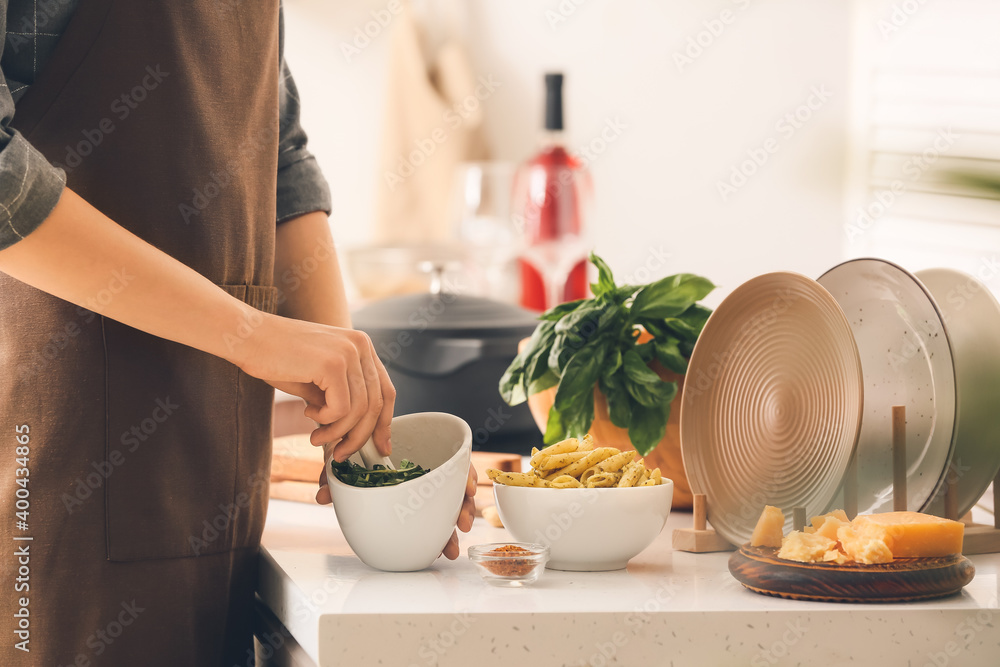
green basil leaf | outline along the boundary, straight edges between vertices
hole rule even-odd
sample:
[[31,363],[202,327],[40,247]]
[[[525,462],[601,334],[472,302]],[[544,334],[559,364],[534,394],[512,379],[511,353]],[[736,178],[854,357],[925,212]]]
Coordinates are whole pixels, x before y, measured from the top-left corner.
[[587,299],[578,299],[573,301],[559,304],[542,313],[539,317],[539,320],[556,322],[566,315],[572,312],[582,305],[591,300]]
[[635,383],[653,385],[661,382],[659,376],[647,366],[640,355],[635,349],[627,350],[623,357],[623,367],[627,378]]
[[562,417],[559,411],[553,406],[550,410],[548,415],[546,429],[543,438],[544,444],[554,444],[566,439],[566,432]]
[[519,359],[515,358],[503,375],[499,383],[499,391],[504,401],[509,405],[513,406],[522,403],[527,399],[521,383],[523,374],[523,370]]
[[572,409],[573,405],[585,400],[587,395],[592,394],[600,374],[604,359],[605,351],[603,347],[589,345],[582,348],[570,358],[561,376],[555,399],[555,407],[561,411]]
[[582,340],[577,336],[567,333],[560,333],[555,336],[553,343],[546,360],[549,368],[558,375],[562,374],[566,363],[575,352],[582,344]]
[[595,297],[600,297],[608,293],[612,293],[616,290],[612,272],[605,261],[591,251],[589,259],[598,270],[599,275],[597,283],[591,284],[591,289]]
[[679,315],[689,308],[697,301],[706,297],[716,286],[706,279],[692,274],[677,274],[660,280],[645,287],[636,294],[631,308],[633,316],[651,319],[662,319]]
[[523,384],[530,386],[530,384],[548,371],[548,367],[547,362],[551,346],[551,341],[548,344],[541,346],[532,353],[525,364]]
[[677,337],[690,342],[695,342],[703,329],[708,319],[712,312],[712,310],[696,304],[689,308],[679,316],[675,318],[664,318],[663,323],[667,329]]
[[535,354],[545,347],[554,334],[554,322],[541,322],[535,329],[531,337],[523,350],[517,354],[501,378],[499,384],[499,391],[506,404],[513,406],[525,402],[527,395],[526,390],[529,378],[524,377],[526,365]]
[[641,456],[648,455],[662,439],[665,432],[666,420],[662,406],[649,407],[640,405],[633,408],[628,428],[629,438],[633,446]]
[[616,346],[611,352],[607,354],[601,372],[601,376],[605,377],[613,375],[622,365],[622,357],[621,350]]
[[623,428],[628,428],[631,412],[631,402],[627,393],[619,388],[615,388],[607,379],[602,378],[601,383],[601,389],[607,402],[608,406],[609,417],[614,425]]
[[571,437],[582,438],[587,434],[594,420],[594,393],[591,391],[583,396],[575,405],[575,409],[564,417],[566,429],[566,436]]
[[576,309],[555,323],[555,332],[560,333],[572,333],[585,338],[595,334],[600,327],[601,318],[607,309],[605,305],[591,299],[588,303]]
[[676,393],[677,389],[676,383],[660,381],[656,385],[633,383],[627,383],[626,388],[628,393],[638,404],[648,407],[653,407],[659,404],[670,401]]
[[655,385],[649,385],[631,382],[626,385],[627,394],[639,405],[650,407],[660,404],[660,396]]
[[557,385],[560,380],[559,376],[550,369],[546,368],[546,372],[537,379],[531,381],[525,393],[529,396],[539,393]]
[[674,372],[682,375],[687,372],[688,362],[679,349],[679,344],[677,340],[673,338],[656,339],[654,343],[657,360],[666,368]]
[[612,295],[615,301],[619,304],[623,304],[635,294],[640,288],[639,286],[629,285],[623,285],[616,288]]
[[643,363],[647,365],[651,363],[655,358],[655,349],[652,342],[648,342],[646,343],[634,346],[634,349],[639,355]]

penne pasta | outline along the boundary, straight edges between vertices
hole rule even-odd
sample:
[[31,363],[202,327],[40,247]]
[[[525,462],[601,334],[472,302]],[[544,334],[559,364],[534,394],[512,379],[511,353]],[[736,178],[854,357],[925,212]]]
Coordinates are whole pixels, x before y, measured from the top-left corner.
[[617,487],[622,488],[635,486],[644,469],[641,463],[637,461],[630,462],[623,470],[621,478],[617,484]]
[[487,469],[487,474],[491,480],[497,483],[512,486],[536,486],[535,480],[538,478],[532,473],[507,472],[494,469]]
[[600,462],[597,466],[602,472],[618,472],[635,458],[636,452],[633,450],[629,450],[611,456]]
[[602,461],[617,453],[618,450],[608,447],[600,447],[588,453],[587,456],[567,466],[564,470],[564,474],[575,477],[581,475],[586,469],[596,465]]
[[582,485],[579,480],[574,477],[567,475],[562,475],[548,483],[554,488],[580,488]]
[[566,467],[588,456],[590,452],[571,452],[560,454],[554,454],[542,459],[537,467],[539,470],[548,471]]
[[586,483],[587,488],[606,488],[615,487],[621,476],[621,473],[605,473],[597,473],[591,476]]
[[530,461],[531,468],[538,468],[542,460],[552,455],[573,452],[577,451],[579,442],[575,437],[547,447],[539,451],[534,451]]
[[649,470],[634,450],[621,451],[614,447],[596,447],[592,436],[588,434],[580,439],[571,438],[541,449],[531,448],[530,472],[517,473],[488,469],[487,474],[494,483],[514,486],[546,488],[622,488],[661,485],[664,479],[659,468]]

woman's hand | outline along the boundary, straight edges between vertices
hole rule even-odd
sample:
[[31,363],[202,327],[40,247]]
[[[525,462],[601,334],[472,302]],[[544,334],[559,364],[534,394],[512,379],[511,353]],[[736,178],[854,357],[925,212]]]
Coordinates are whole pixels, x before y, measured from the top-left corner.
[[[470,464],[469,474],[462,507],[457,523],[457,528],[463,532],[470,532],[475,515],[475,497],[478,481],[478,477],[475,468]],[[450,560],[456,560],[460,554],[460,549],[457,531],[454,531],[443,551],[443,555]]]
[[395,401],[395,390],[368,336],[364,332],[258,313],[249,335],[236,346],[234,361],[245,373],[264,380],[276,388],[304,399],[308,403],[304,415],[322,425],[310,434],[313,446],[335,443],[334,458],[340,462],[359,450],[371,436],[380,453],[387,456],[391,451],[390,427]]
[[[475,497],[478,481],[478,477],[474,467],[470,464],[469,472],[462,507],[457,522],[457,529],[463,532],[470,532],[475,514]],[[330,504],[332,501],[325,470],[320,472],[319,483],[320,487],[316,495],[317,502],[321,504]],[[443,555],[450,560],[456,560],[460,554],[460,550],[457,531],[454,531],[443,551]]]

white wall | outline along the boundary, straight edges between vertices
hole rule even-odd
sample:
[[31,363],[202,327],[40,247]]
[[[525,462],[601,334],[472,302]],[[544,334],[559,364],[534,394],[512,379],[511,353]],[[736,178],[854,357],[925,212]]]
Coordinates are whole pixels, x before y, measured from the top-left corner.
[[[542,73],[557,68],[567,73],[566,102],[569,145],[576,148],[598,137],[609,119],[619,119],[628,126],[591,165],[597,194],[591,228],[597,249],[620,275],[632,274],[663,248],[672,258],[652,271],[651,278],[683,270],[703,274],[722,286],[713,303],[751,276],[785,268],[815,277],[841,259],[848,90],[850,3],[839,0],[671,0],[462,0],[417,3],[432,27],[431,42],[448,30],[463,34],[475,68],[498,79],[502,85],[486,103],[487,133],[494,157],[519,161],[532,153],[542,112]],[[384,187],[376,165],[389,38],[386,30],[348,64],[339,48],[389,0],[286,0],[287,56],[303,96],[305,126],[334,191],[334,236],[344,245],[364,244],[369,238],[377,187]],[[723,202],[716,186],[753,150],[773,138],[777,149],[744,185]],[[700,35],[708,47],[680,72],[673,56]],[[782,132],[776,124],[797,109],[811,117],[792,133],[791,124]],[[818,85],[832,95],[815,110],[799,109]],[[716,20],[724,10],[731,22],[714,24],[718,36],[712,37],[703,22]],[[567,18],[552,27],[554,15]]]

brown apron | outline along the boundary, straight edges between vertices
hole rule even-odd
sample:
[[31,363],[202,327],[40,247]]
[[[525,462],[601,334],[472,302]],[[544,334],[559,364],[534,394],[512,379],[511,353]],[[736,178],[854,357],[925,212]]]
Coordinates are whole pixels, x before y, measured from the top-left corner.
[[[48,295],[0,274],[0,453],[0,492],[3,580],[1,665],[225,666],[253,664],[248,654],[257,551],[266,511],[272,390],[223,360],[148,335]],[[47,66],[17,107],[15,125],[47,157],[67,170],[68,186],[120,224],[260,310],[273,312],[276,292],[272,286],[278,129],[278,0],[171,1],[83,0]],[[125,264],[92,301],[103,305],[130,286],[130,267]],[[226,340],[239,346],[254,323],[246,322]]]

